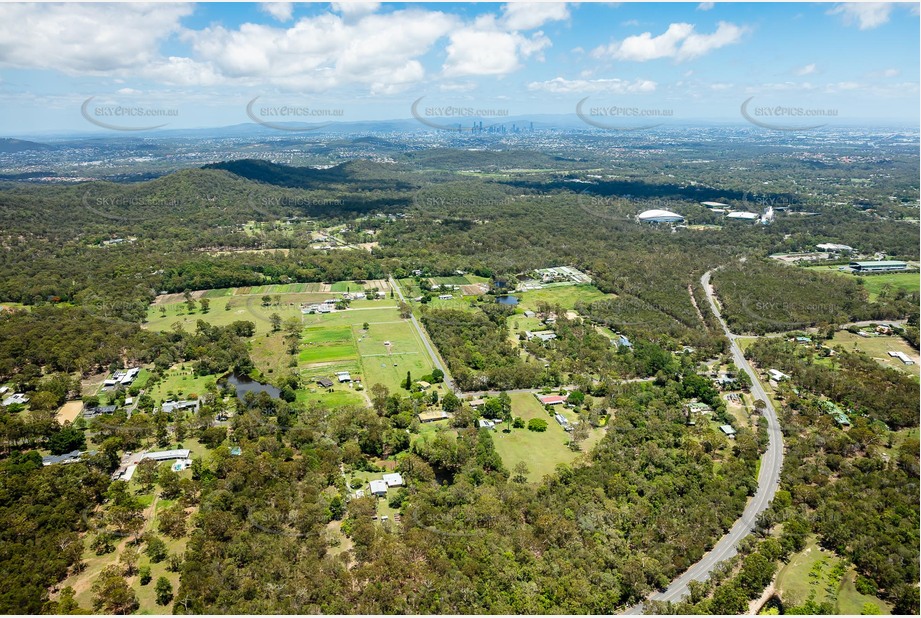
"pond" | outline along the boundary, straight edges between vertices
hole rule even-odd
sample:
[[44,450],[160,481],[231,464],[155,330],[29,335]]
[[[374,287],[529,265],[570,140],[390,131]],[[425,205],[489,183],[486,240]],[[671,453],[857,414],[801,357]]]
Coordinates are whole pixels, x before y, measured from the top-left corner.
[[508,295],[498,296],[497,301],[499,303],[505,305],[513,306],[518,304],[518,298],[514,296]]
[[280,390],[273,385],[260,383],[246,375],[236,373],[232,373],[227,377],[226,381],[235,388],[238,398],[242,400],[247,392],[252,392],[257,395],[260,392],[265,392],[274,398],[278,398],[280,394]]

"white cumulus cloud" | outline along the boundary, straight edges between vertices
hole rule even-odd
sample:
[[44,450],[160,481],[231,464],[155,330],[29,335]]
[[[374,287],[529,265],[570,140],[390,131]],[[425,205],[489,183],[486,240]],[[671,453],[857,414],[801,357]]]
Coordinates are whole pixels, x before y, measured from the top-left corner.
[[539,3],[521,2],[507,4],[503,6],[501,20],[504,26],[511,30],[530,30],[539,27],[548,22],[565,20],[569,18],[569,10],[566,2],[545,2]]
[[281,22],[287,22],[293,17],[293,2],[264,2],[260,4],[260,9],[264,12],[270,15],[277,20]]
[[742,36],[747,32],[747,28],[726,22],[719,22],[717,30],[710,34],[700,34],[695,31],[695,26],[687,23],[672,23],[662,35],[654,36],[649,32],[627,37],[619,42],[614,42],[609,45],[596,48],[593,52],[593,57],[600,58],[610,56],[616,59],[640,62],[664,58],[673,58],[680,61],[696,58],[716,49],[739,42]]
[[875,28],[889,22],[892,7],[892,3],[866,2],[860,3],[846,3],[838,4],[827,12],[833,14],[841,15],[845,23],[849,25],[855,23],[857,24],[860,30],[867,30]]
[[180,30],[180,20],[192,12],[193,6],[186,4],[9,4],[0,4],[0,66],[34,69],[53,69],[69,74],[106,74],[114,71],[135,69],[155,60],[160,44],[167,38]]

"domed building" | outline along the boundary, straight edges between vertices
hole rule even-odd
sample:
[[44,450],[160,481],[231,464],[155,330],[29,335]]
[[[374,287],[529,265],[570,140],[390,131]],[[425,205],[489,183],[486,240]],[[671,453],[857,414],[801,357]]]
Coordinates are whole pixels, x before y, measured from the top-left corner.
[[666,210],[654,209],[642,212],[638,216],[638,220],[641,222],[656,223],[669,223],[680,222],[684,220],[684,217],[680,215]]

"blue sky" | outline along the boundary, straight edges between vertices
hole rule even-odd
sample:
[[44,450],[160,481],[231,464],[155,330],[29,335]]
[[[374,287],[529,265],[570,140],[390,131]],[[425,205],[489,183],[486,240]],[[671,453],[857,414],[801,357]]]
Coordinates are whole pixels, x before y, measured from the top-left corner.
[[[218,126],[249,122],[245,106],[257,96],[256,114],[273,114],[265,108],[287,106],[333,114],[338,121],[410,118],[410,104],[424,95],[425,107],[451,106],[519,115],[574,113],[577,102],[589,96],[589,106],[614,106],[667,111],[676,120],[717,120],[741,123],[740,104],[751,96],[757,105],[833,110],[838,122],[889,122],[919,124],[919,17],[917,4],[751,3],[694,3],[348,3],[0,4],[0,100],[6,113],[0,115],[0,135],[11,135],[49,131],[102,131],[81,116],[81,105],[90,97],[98,118],[98,106],[174,114],[154,121],[172,128]],[[155,122],[145,118],[110,117],[117,123],[149,125]]]

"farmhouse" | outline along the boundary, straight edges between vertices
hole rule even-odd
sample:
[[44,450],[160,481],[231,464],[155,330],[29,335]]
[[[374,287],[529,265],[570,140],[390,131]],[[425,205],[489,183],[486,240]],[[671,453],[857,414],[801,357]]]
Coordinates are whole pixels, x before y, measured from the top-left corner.
[[370,493],[377,497],[386,496],[387,492],[388,486],[386,482],[382,480],[373,480],[369,482],[370,489]]
[[114,405],[88,407],[83,410],[83,417],[89,419],[106,414],[111,414],[115,412],[118,407]]
[[849,268],[854,271],[859,273],[868,272],[888,272],[903,271],[907,270],[907,263],[903,261],[857,261],[849,263]]
[[691,402],[685,405],[686,409],[689,413],[695,413],[699,414],[706,413],[712,413],[712,408],[708,405],[704,403],[700,402]]
[[629,340],[625,335],[619,335],[617,340],[614,343],[620,347],[632,348],[632,344]]
[[43,466],[74,463],[79,462],[82,454],[80,450],[75,450],[68,453],[56,456],[52,455],[46,456],[42,458],[42,462]]
[[2,406],[8,406],[16,404],[24,404],[30,401],[28,397],[21,393],[16,393],[2,400]]
[[827,414],[831,415],[838,424],[843,427],[850,426],[849,418],[846,414],[835,402],[828,400],[822,400],[820,404]]
[[351,382],[352,380],[349,372],[337,372],[335,375],[340,383]]
[[333,382],[327,378],[321,378],[316,381],[317,385],[318,385],[324,388],[330,388],[333,386]]
[[174,402],[164,402],[161,407],[161,410],[166,413],[170,413],[174,411],[181,410],[191,409],[194,411],[198,411],[199,402],[196,400],[192,401],[188,400],[181,400]]
[[534,332],[530,331],[526,331],[525,334],[527,340],[531,340],[535,338],[539,339],[543,342],[547,342],[557,338],[557,335],[551,331],[540,331]]
[[482,419],[478,419],[478,427],[481,428],[494,429],[495,423],[488,419],[484,419],[480,418]]
[[418,414],[419,421],[423,423],[449,419],[450,417],[448,413],[442,410],[443,411],[438,411],[422,412]]
[[538,397],[539,401],[544,405],[556,405],[564,403],[567,400],[568,396],[560,395],[547,395]]
[[731,438],[736,435],[736,430],[732,426],[727,424],[728,425],[721,425],[720,430],[726,435]]
[[441,300],[449,300],[453,298],[453,295],[451,294],[442,294],[437,297]]
[[432,385],[428,381],[418,381],[417,384],[422,390],[426,390],[430,388],[431,386]]
[[485,403],[485,399],[481,398],[477,398],[469,401],[469,404],[471,408],[476,409],[484,405]]

